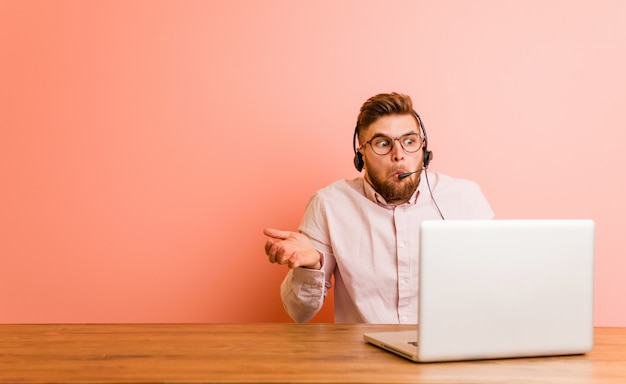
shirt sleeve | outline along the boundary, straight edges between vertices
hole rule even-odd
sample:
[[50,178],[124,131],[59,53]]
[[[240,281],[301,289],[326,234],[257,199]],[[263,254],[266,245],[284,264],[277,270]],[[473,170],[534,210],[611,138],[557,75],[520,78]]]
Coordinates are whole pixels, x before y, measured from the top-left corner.
[[[317,314],[322,307],[325,299],[331,286],[331,277],[334,271],[336,263],[334,257],[331,253],[326,253],[320,252],[322,255],[322,268],[319,270],[310,269],[301,267],[290,270],[281,285],[281,297],[285,310],[293,320],[300,323],[309,321]],[[319,248],[316,241],[312,241],[319,253]]]
[[325,239],[328,239],[328,231],[322,202],[316,194],[308,203],[300,227],[300,232],[308,236],[311,240],[314,246],[322,256],[322,268],[318,270],[303,268],[297,268],[290,270],[281,285],[281,298],[285,309],[289,316],[297,322],[306,322],[313,318],[322,307],[331,285],[331,278],[334,272],[336,263],[332,252],[332,248]]
[[281,298],[285,309],[291,318],[300,323],[309,321],[318,313],[322,306],[327,292],[325,285],[325,274],[323,270],[315,270],[304,268],[296,268],[289,271],[281,285]]

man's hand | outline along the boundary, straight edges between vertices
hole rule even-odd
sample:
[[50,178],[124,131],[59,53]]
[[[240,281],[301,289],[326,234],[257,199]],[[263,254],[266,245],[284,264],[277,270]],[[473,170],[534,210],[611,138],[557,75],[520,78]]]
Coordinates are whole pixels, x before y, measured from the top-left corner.
[[266,242],[265,247],[265,251],[271,263],[277,263],[282,265],[287,264],[290,269],[300,267],[321,270],[321,260],[320,253],[314,248],[312,243],[307,236],[297,232],[285,231],[269,228],[263,230],[263,233],[270,238]]

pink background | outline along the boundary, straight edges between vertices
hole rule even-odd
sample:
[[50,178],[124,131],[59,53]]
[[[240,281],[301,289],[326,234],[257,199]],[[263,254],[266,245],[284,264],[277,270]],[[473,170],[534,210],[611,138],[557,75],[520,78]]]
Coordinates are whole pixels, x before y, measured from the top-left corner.
[[[353,128],[360,103],[377,92],[399,91],[411,94],[427,128],[434,157],[430,170],[478,181],[499,218],[591,218],[597,222],[596,263],[596,326],[626,326],[626,298],[624,218],[626,214],[624,173],[626,133],[623,115],[626,105],[626,1],[496,1],[288,1],[44,1],[0,0],[0,322],[241,322],[290,321],[282,309],[277,290],[286,268],[268,264],[263,251],[265,225],[296,230],[306,201],[315,190],[341,178],[354,178],[351,143]],[[314,321],[332,321],[331,301]]]

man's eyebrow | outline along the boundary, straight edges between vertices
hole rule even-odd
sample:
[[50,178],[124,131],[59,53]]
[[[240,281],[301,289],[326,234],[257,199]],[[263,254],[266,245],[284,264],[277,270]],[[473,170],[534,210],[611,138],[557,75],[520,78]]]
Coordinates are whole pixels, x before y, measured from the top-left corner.
[[[389,135],[381,133],[376,133],[368,140],[371,140],[378,137],[385,137],[392,138]],[[400,136],[397,137],[402,137],[407,135],[414,134],[419,135],[419,132],[411,131],[400,135]]]

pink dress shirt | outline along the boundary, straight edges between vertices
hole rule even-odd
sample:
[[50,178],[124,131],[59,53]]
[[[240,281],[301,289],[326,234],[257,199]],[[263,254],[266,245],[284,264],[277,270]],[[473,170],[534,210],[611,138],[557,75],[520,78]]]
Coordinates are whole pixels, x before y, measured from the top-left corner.
[[[319,311],[334,280],[335,321],[339,323],[417,323],[417,310],[419,239],[419,229],[421,221],[429,219],[441,219],[428,190],[423,172],[416,192],[408,202],[398,206],[388,205],[380,195],[361,177],[338,181],[316,192],[308,202],[299,230],[311,239],[315,247],[323,256],[323,265],[321,270],[298,268],[289,271],[281,286],[281,297],[286,311],[296,322],[307,322]],[[471,181],[452,178],[442,174],[428,173],[433,196],[445,219],[491,219],[494,215],[479,186]]]

